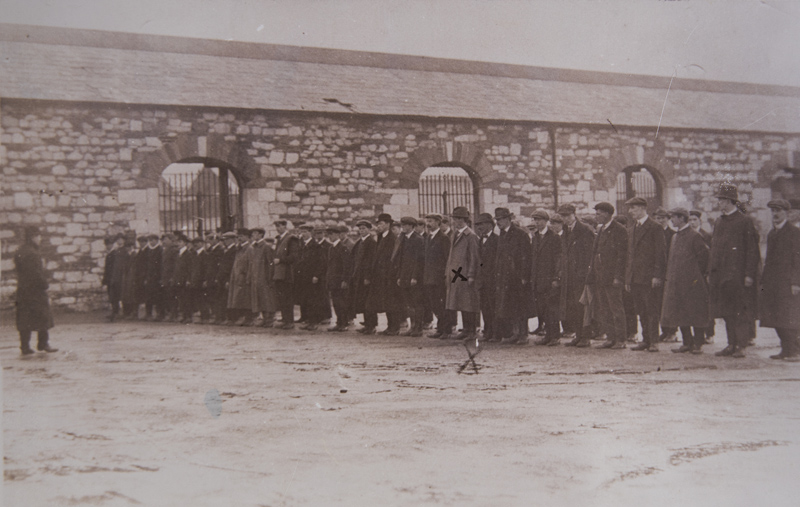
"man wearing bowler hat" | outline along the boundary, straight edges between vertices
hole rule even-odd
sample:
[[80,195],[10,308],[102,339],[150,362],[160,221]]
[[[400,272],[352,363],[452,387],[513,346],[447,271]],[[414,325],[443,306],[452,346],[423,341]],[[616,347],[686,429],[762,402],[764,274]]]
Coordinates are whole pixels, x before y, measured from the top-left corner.
[[531,248],[529,236],[522,228],[512,223],[512,215],[509,209],[503,207],[495,208],[495,219],[500,230],[495,263],[495,320],[497,336],[503,339],[503,343],[526,344],[528,331],[527,325],[528,305],[528,282],[530,278],[530,256]]
[[576,207],[571,204],[563,204],[558,209],[558,214],[564,221],[561,270],[560,278],[562,289],[561,294],[560,315],[565,333],[574,334],[573,340],[565,344],[569,346],[589,347],[591,337],[588,328],[584,327],[584,306],[579,302],[585,286],[592,255],[595,234],[592,228],[576,218]]
[[786,219],[791,206],[787,200],[778,199],[768,202],[772,215],[773,229],[768,233],[766,258],[761,283],[760,326],[775,328],[781,343],[781,350],[778,354],[771,356],[772,359],[796,362],[800,361],[800,342],[798,335],[800,328],[800,230]]
[[436,330],[427,336],[434,338],[442,338],[450,333],[452,325],[449,321],[449,314],[446,318],[445,303],[447,291],[446,266],[450,248],[450,240],[441,230],[443,216],[436,214],[430,214],[426,216],[427,226],[429,232],[425,244],[425,261],[423,279],[424,294],[433,313],[437,320]]
[[624,287],[628,237],[626,229],[616,221],[612,219],[615,209],[610,203],[602,202],[595,206],[598,229],[592,252],[592,262],[590,266],[587,282],[594,289],[594,312],[601,329],[607,336],[607,340],[597,348],[624,349],[627,329],[622,294]]
[[369,296],[367,300],[367,310],[376,313],[386,313],[388,323],[387,327],[381,334],[392,336],[398,335],[403,312],[402,300],[392,264],[392,255],[395,249],[395,244],[398,240],[391,228],[393,221],[392,216],[386,213],[380,213],[377,218],[376,224],[377,234],[377,243],[372,272],[372,278],[368,280],[370,289]]
[[498,236],[494,233],[495,221],[490,213],[482,213],[475,219],[475,226],[479,239],[479,253],[481,261],[477,282],[479,292],[480,306],[484,324],[483,331],[483,340],[492,342],[500,341],[495,332],[495,266],[497,251]]
[[723,182],[715,195],[722,215],[717,219],[712,238],[708,279],[710,289],[711,317],[724,319],[728,338],[728,346],[715,354],[721,356],[744,357],[744,350],[748,344],[756,316],[757,278],[760,262],[759,237],[752,220],[738,209],[739,201],[737,186]]
[[665,238],[662,228],[647,215],[647,201],[640,197],[634,197],[625,202],[633,222],[628,228],[627,262],[625,276],[625,290],[632,295],[634,311],[638,318],[641,323],[643,340],[641,344],[634,346],[632,350],[658,352],[659,324],[664,280],[666,269],[666,253]]
[[37,350],[47,352],[56,352],[57,350],[49,345],[49,329],[54,327],[53,318],[47,294],[47,290],[49,285],[40,251],[42,236],[38,228],[34,226],[28,226],[23,229],[24,243],[14,254],[14,261],[17,278],[16,305],[16,323],[20,338],[20,346],[22,355],[27,355],[35,353],[30,347],[30,339],[33,331],[37,331]]

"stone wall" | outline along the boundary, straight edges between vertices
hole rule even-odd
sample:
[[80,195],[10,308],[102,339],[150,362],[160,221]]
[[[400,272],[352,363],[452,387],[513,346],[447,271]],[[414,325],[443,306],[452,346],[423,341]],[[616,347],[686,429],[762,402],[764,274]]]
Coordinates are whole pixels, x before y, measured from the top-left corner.
[[51,292],[54,304],[79,309],[98,306],[105,300],[100,285],[104,252],[103,238],[110,233],[132,228],[138,232],[160,232],[157,183],[165,166],[178,161],[203,161],[231,168],[242,187],[244,226],[270,226],[276,218],[349,222],[385,211],[395,216],[419,214],[418,179],[421,172],[431,165],[448,162],[465,167],[479,189],[479,208],[486,212],[503,205],[524,218],[538,207],[552,209],[557,201],[583,203],[588,208],[602,200],[616,201],[616,174],[630,165],[645,165],[656,174],[664,190],[664,204],[697,207],[713,215],[713,190],[722,180],[736,181],[745,200],[750,202],[765,232],[769,220],[765,206],[774,177],[795,162],[800,136],[749,132],[722,132],[656,129],[606,125],[592,126],[475,120],[453,120],[190,107],[136,106],[3,99],[0,105],[0,166],[3,172],[0,194],[0,239],[2,243],[2,307],[10,306],[15,284],[11,254],[19,244],[21,225],[36,224],[44,229],[46,265],[52,276]]

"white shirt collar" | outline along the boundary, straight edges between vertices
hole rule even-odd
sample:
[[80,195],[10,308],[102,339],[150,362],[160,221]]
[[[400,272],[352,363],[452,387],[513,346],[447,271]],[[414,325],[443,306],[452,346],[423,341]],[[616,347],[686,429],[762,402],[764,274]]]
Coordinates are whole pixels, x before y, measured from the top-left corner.
[[183,254],[187,249],[187,248],[188,247],[184,246],[179,250],[179,254]]
[[462,235],[467,228],[466,224],[461,230],[460,228],[457,232]]
[[648,216],[646,213],[645,216],[637,221],[640,226],[642,226],[648,218]]
[[340,241],[341,240],[337,238],[334,242],[331,243],[331,245],[335,247]]
[[381,237],[383,238],[387,237],[388,233],[389,235],[390,229],[388,229],[383,233],[382,233]]
[[738,211],[738,208],[734,206],[732,210],[729,212],[723,212],[724,215],[728,216],[733,214]]
[[548,227],[546,226],[543,231],[538,231],[538,234],[541,236],[545,235],[548,231]]
[[779,230],[783,228],[783,227],[787,222],[786,218],[785,220],[784,220],[780,223],[779,224],[774,226],[775,230]]
[[439,231],[439,229],[437,228],[431,233],[430,234],[430,239],[433,239]]
[[686,224],[679,229],[678,228],[678,232],[682,231],[688,227],[689,227],[689,224],[688,223]]

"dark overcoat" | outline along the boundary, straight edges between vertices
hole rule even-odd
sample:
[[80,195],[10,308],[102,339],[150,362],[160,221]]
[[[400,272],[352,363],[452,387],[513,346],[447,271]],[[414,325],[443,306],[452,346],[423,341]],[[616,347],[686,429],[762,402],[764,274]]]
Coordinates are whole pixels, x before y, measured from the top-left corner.
[[[711,309],[711,318],[737,316],[744,319],[753,320],[757,318],[757,299],[758,272],[761,260],[758,234],[751,219],[738,210],[729,215],[723,215],[717,219],[712,238],[709,267],[709,278]],[[745,287],[744,282],[745,276],[754,279],[753,287]]]
[[612,286],[615,278],[624,284],[625,278],[628,238],[626,228],[615,220],[611,220],[595,238],[591,262],[587,282],[600,286]]
[[401,288],[411,288],[410,283],[412,279],[416,281],[415,287],[421,289],[423,281],[423,275],[425,264],[425,250],[424,239],[417,232],[412,232],[410,236],[406,236],[403,242],[399,253],[397,278],[398,284]]
[[138,275],[139,264],[137,260],[140,257],[141,251],[130,247],[123,248],[128,252],[123,277],[121,298],[123,303],[126,307],[131,309],[139,303],[138,298],[138,285],[139,273]]
[[161,245],[154,247],[147,246],[147,264],[145,278],[145,286],[147,294],[151,297],[153,292],[156,292],[160,290],[163,255],[163,248]]
[[634,225],[628,228],[628,240],[627,261],[624,284],[629,285],[644,285],[651,286],[652,278],[664,279],[667,259],[666,248],[666,238],[660,225],[648,217],[641,226],[634,220]]
[[760,323],[761,327],[800,329],[800,295],[792,295],[791,285],[800,286],[800,229],[787,221],[779,230],[773,229],[768,233],[767,242],[767,250],[761,282],[760,293]]
[[364,313],[370,286],[365,284],[365,280],[372,282],[372,272],[377,244],[374,238],[370,235],[365,238],[361,238],[357,241],[352,250],[353,262],[353,267],[351,280],[350,284],[351,288],[351,305],[353,313]]
[[194,253],[194,258],[191,267],[190,282],[190,286],[194,289],[201,291],[205,289],[204,284],[207,285],[207,275],[210,268],[210,256],[205,247]]
[[709,251],[701,235],[689,227],[674,233],[667,266],[660,322],[663,327],[674,328],[686,326],[699,327],[707,327],[709,320],[709,299],[708,288],[705,277],[709,260]]
[[251,278],[252,274],[251,255],[249,252],[250,242],[238,246],[234,260],[229,283],[228,301],[227,308],[246,310],[252,311],[252,301]]
[[28,332],[33,331],[43,331],[55,327],[47,293],[49,285],[38,246],[32,243],[26,243],[19,248],[14,256],[14,260],[17,279],[16,304],[16,323],[18,331]]
[[179,250],[176,245],[171,245],[171,246],[163,248],[162,252],[161,275],[161,287],[170,287],[174,285],[174,276]]
[[149,244],[144,247],[139,249],[135,259],[135,268],[134,272],[135,278],[133,281],[133,299],[135,303],[140,303],[145,302],[147,295],[147,277],[149,260],[153,249],[149,248]]
[[527,316],[530,308],[530,296],[527,283],[530,277],[530,254],[531,248],[529,235],[520,227],[512,224],[506,232],[502,231],[498,239],[495,266],[495,295],[496,317],[503,319],[512,319]]
[[553,291],[553,282],[560,281],[560,272],[559,268],[562,245],[562,239],[553,231],[549,228],[544,235],[534,234],[532,238],[531,273],[531,285],[535,293],[543,293]]
[[562,235],[562,251],[560,267],[561,273],[560,278],[562,288],[561,292],[560,319],[565,319],[567,303],[568,300],[573,301],[579,300],[585,286],[592,255],[595,233],[590,227],[577,219],[572,231],[565,223]]
[[183,251],[179,251],[175,264],[175,268],[173,278],[174,285],[177,287],[186,287],[191,285],[191,276],[195,252],[190,247],[186,247]]
[[[324,244],[312,239],[307,243],[303,245],[296,275],[298,303],[309,307],[315,316],[326,313],[330,307],[327,294],[327,287],[325,278],[327,270],[327,257],[328,247]],[[317,282],[312,281],[316,278]]]
[[[468,227],[461,233],[457,232],[449,253],[444,277],[447,283],[446,310],[469,312],[480,312],[480,302],[478,280],[481,267],[480,249],[478,236]],[[454,276],[453,271],[458,272],[466,279]]]
[[497,251],[498,236],[491,231],[485,238],[479,238],[479,252],[481,263],[477,280],[479,291],[484,291],[488,290],[492,291],[492,296],[494,296],[495,284],[495,266]]
[[294,275],[296,270],[294,264],[300,259],[301,244],[301,240],[287,231],[281,239],[276,239],[275,258],[280,261],[274,265],[273,274],[273,280],[290,283],[294,282]]
[[216,278],[215,283],[219,290],[227,290],[229,286],[231,278],[231,274],[235,260],[236,254],[236,245],[233,244],[224,249],[216,273]]
[[384,235],[379,234],[377,240],[369,292],[366,305],[368,311],[380,313],[385,312],[400,312],[404,311],[402,299],[395,275],[395,270],[392,263],[392,256],[397,238],[389,229]]
[[446,274],[446,266],[450,250],[450,240],[448,236],[440,231],[438,231],[435,236],[425,238],[425,256],[423,280],[423,285],[441,285],[442,281],[442,277]]
[[334,246],[333,244],[328,250],[328,259],[326,275],[327,290],[338,290],[342,289],[342,283],[346,281],[349,285],[349,278],[350,254],[344,242],[340,241]]

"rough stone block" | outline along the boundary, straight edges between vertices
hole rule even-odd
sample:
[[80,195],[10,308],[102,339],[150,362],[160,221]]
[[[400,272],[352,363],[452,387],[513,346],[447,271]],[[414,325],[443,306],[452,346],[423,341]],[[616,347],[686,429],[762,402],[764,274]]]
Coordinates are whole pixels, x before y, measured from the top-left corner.
[[14,206],[17,208],[29,208],[33,206],[33,197],[30,193],[26,192],[18,192],[14,194]]
[[147,191],[142,189],[129,189],[127,190],[119,190],[118,193],[117,199],[120,204],[143,203],[147,203]]
[[124,161],[131,161],[132,159],[132,150],[130,149],[121,149],[119,153],[119,160]]
[[278,191],[276,196],[278,201],[283,202],[291,202],[293,196],[292,192],[286,191]]
[[258,189],[257,197],[258,201],[263,202],[271,202],[276,200],[276,190],[272,188],[267,188],[265,189]]
[[281,215],[287,213],[287,205],[283,202],[270,202],[268,206],[269,213],[272,215]]
[[291,152],[286,154],[286,164],[292,164],[296,163],[299,159],[299,154],[297,153]]
[[65,234],[72,237],[79,236],[83,235],[83,227],[81,223],[67,223],[66,226]]
[[274,165],[280,164],[283,163],[285,154],[281,151],[272,151],[269,156],[269,164]]

